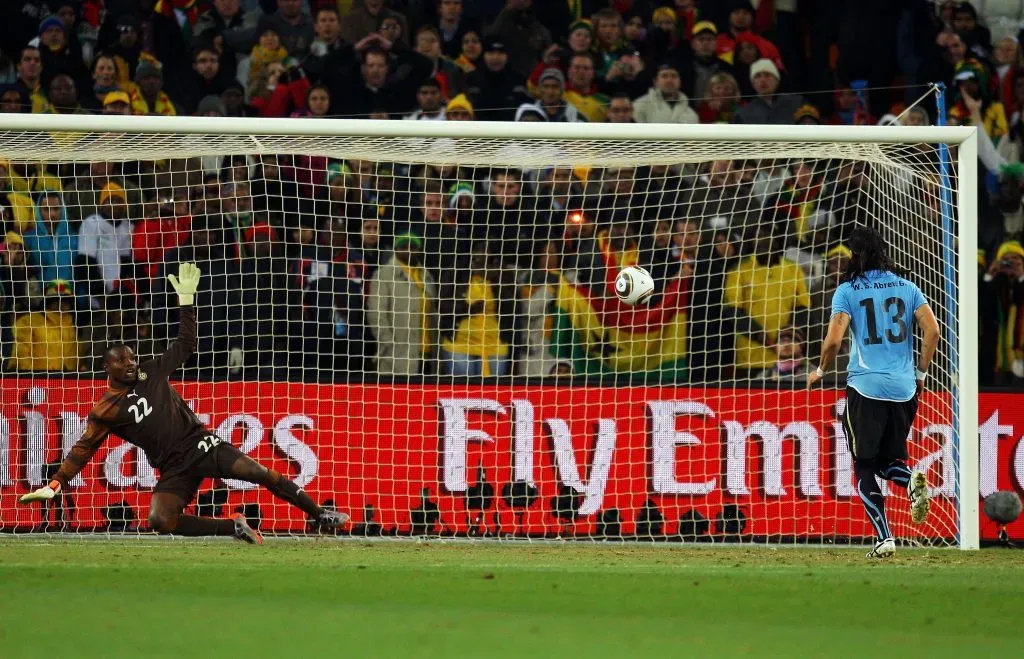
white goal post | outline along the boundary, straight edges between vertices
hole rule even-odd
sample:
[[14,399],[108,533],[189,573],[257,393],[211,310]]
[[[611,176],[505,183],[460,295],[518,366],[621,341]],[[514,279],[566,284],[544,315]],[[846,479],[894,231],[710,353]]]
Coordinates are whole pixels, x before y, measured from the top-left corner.
[[[119,193],[138,221],[181,190],[191,219],[199,216],[192,191],[218,169],[243,168],[246,174],[217,188],[246,191],[249,225],[234,224],[242,201],[214,199],[225,239],[220,259],[239,263],[237,307],[245,346],[229,337],[209,349],[229,355],[206,371],[183,369],[183,394],[206,424],[253,456],[273,462],[319,498],[352,511],[354,535],[444,535],[864,543],[871,531],[849,486],[850,466],[839,423],[843,397],[833,380],[825,393],[803,393],[787,371],[810,363],[813,310],[801,301],[815,285],[800,282],[789,299],[738,300],[760,285],[754,253],[768,239],[809,282],[823,278],[846,225],[869,221],[884,233],[898,263],[919,279],[940,320],[942,339],[913,439],[912,459],[933,470],[937,516],[925,532],[913,529],[898,493],[887,492],[895,530],[906,542],[979,548],[977,140],[975,128],[521,123],[29,115],[0,114],[0,165],[27,181],[32,220],[8,200],[8,228],[33,232],[50,176],[63,182],[60,204],[81,222],[111,198],[110,189],[83,194],[96,162],[148,162],[142,174],[101,179],[133,182]],[[43,480],[42,471],[72,445],[103,385],[94,362],[45,374],[18,361],[17,319],[41,309],[10,309],[0,382],[0,531],[142,530],[154,469],[114,438],[71,489],[78,515],[14,506],[16,497]],[[435,257],[435,269],[407,276],[409,265],[382,255],[373,285],[348,271],[375,347],[353,362],[290,362],[303,340],[262,321],[279,304],[310,314],[309,262],[329,264],[314,248],[344,248],[346,266],[367,238],[358,234],[369,207],[380,216],[380,243]],[[654,304],[679,304],[678,322],[618,308],[602,298],[605,265],[640,261],[659,245],[656,231],[670,231],[664,251],[677,250]],[[413,371],[386,370],[379,290],[422,293],[422,335],[407,326],[398,352],[420,360]],[[282,282],[299,279],[296,300],[245,294],[246,250],[265,234],[282,243]],[[101,253],[84,281],[76,280],[78,339],[103,328],[111,291],[123,298],[126,275],[107,277]],[[287,534],[309,531],[298,512],[231,481],[214,483],[209,511],[245,504],[260,507],[264,529]],[[755,330],[733,318],[701,338],[703,357],[731,349],[725,377],[695,377],[693,317],[723,305],[740,309]],[[701,265],[687,262],[689,231],[695,255],[712,239],[731,264],[696,303]],[[462,234],[449,243],[420,228],[435,191]],[[328,187],[338,174],[351,233],[334,244],[320,213],[335,213]],[[518,228],[500,227],[502,176],[515,179]],[[151,262],[153,324],[174,328],[174,314],[155,302],[163,262]],[[297,178],[293,187],[262,185],[268,156]],[[799,355],[770,363],[749,356],[779,352],[782,337],[801,345]],[[575,251],[571,269],[553,243],[590,244],[587,262]],[[533,266],[550,249],[558,260],[541,286]],[[117,528],[109,514],[111,505],[130,507],[136,523]],[[353,336],[335,308],[338,336]],[[594,226],[588,237],[570,226],[573,222]],[[476,250],[498,269],[476,265]],[[503,308],[504,275],[513,299]],[[566,230],[550,228],[564,210]],[[801,167],[815,193],[801,189]],[[462,216],[459,194],[473,200]],[[555,346],[557,334],[579,343]],[[671,359],[686,366],[667,375]]]

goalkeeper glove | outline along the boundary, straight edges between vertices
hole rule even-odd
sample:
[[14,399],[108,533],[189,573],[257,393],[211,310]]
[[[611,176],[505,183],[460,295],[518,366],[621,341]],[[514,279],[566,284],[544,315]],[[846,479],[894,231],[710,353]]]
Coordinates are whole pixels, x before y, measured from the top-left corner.
[[201,274],[197,266],[193,263],[182,263],[179,267],[178,277],[172,274],[167,277],[172,286],[178,295],[179,306],[189,306],[194,304],[195,297],[198,287]]
[[38,501],[44,501],[53,499],[59,491],[61,487],[59,481],[53,480],[49,484],[19,498],[19,503],[26,504]]

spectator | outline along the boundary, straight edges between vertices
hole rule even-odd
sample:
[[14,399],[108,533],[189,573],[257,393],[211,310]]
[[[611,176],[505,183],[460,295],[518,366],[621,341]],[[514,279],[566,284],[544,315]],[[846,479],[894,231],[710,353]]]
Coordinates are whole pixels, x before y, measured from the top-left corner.
[[979,58],[988,58],[992,52],[991,35],[989,29],[978,22],[976,8],[969,2],[965,1],[957,3],[953,11],[951,27],[958,33],[965,36],[970,50]]
[[[117,18],[115,23],[116,35],[111,34],[107,37],[116,37],[116,43],[104,42],[101,31],[101,43],[106,43],[102,50],[112,55],[116,68],[116,84],[123,89],[128,89],[131,80],[132,74],[136,69],[142,46],[140,39],[140,27],[138,19],[133,14],[124,14]],[[111,22],[109,18],[104,21],[104,26]]]
[[[242,85],[235,79],[226,84],[219,99],[215,97],[205,97],[199,101],[195,114],[199,116],[219,116],[242,117],[253,117],[258,116],[258,111],[251,105],[245,102],[245,91]],[[209,115],[212,110],[215,114]]]
[[561,71],[556,68],[549,68],[540,76],[538,87],[538,99],[533,103],[526,103],[525,106],[540,112],[544,120],[552,122],[583,122],[587,120],[577,108],[567,103],[564,96],[565,78]]
[[[844,245],[840,244],[827,251],[824,257],[824,273],[813,279],[809,287],[810,303],[808,307],[794,315],[794,326],[807,328],[807,357],[813,363],[817,363],[830,319],[832,297],[853,253]],[[845,337],[834,371],[845,374],[849,359],[849,338]]]
[[92,71],[92,85],[89,91],[80,97],[83,107],[92,111],[99,111],[103,109],[103,103],[107,95],[112,92],[122,90],[117,80],[117,70],[114,58],[108,55],[99,54],[93,62]]
[[447,57],[453,59],[457,58],[463,50],[463,37],[468,33],[474,30],[474,25],[464,17],[464,11],[463,0],[437,0],[438,28],[441,37],[443,54]]
[[41,88],[48,88],[51,81],[57,75],[63,74],[69,76],[77,83],[84,83],[88,78],[88,73],[80,51],[71,48],[64,23],[57,16],[51,16],[42,22],[39,30],[40,56],[42,69]]
[[430,63],[430,69],[427,75],[434,78],[438,81],[442,97],[447,98],[462,92],[465,87],[465,79],[461,69],[442,54],[440,34],[436,27],[427,25],[416,31],[413,49]]
[[382,261],[382,251],[380,221],[375,217],[369,217],[361,220],[358,245],[357,249],[350,251],[349,257],[351,262],[359,268],[358,277],[361,286],[368,283],[374,276]]
[[789,95],[777,94],[780,81],[780,74],[775,64],[770,59],[760,59],[752,65],[750,71],[750,79],[758,96],[749,101],[747,105],[739,109],[734,120],[735,123],[756,124],[792,124],[796,111],[803,103],[803,99],[798,95]]
[[324,6],[317,10],[314,29],[316,36],[311,45],[309,54],[302,63],[302,68],[314,83],[337,84],[337,78],[355,75],[355,68],[357,57],[352,45],[345,42],[341,35],[341,22],[336,6]]
[[78,253],[78,236],[71,231],[65,206],[61,194],[54,192],[47,192],[39,195],[36,200],[36,218],[35,225],[24,233],[25,246],[31,263],[39,267],[41,280],[47,282],[58,280],[74,282],[74,266]]
[[783,66],[779,50],[774,44],[753,32],[753,28],[755,13],[750,0],[731,0],[728,22],[729,26],[727,32],[720,32],[717,37],[717,53],[728,61],[732,61],[741,36],[745,37],[755,45],[761,57],[771,60],[777,69]]
[[442,106],[442,97],[441,86],[437,79],[432,77],[425,80],[421,83],[417,92],[417,110],[403,118],[410,120],[446,120],[446,108]]
[[52,78],[48,90],[50,105],[49,111],[55,114],[89,114],[79,103],[75,81],[69,76],[65,74],[58,74]]
[[870,114],[870,110],[866,98],[867,92],[859,92],[847,86],[842,86],[834,91],[834,112],[830,123],[836,125],[877,125],[877,119]]
[[483,56],[483,66],[478,66],[468,77],[468,96],[476,110],[484,120],[511,120],[516,112],[511,109],[520,105],[526,97],[525,78],[509,66],[509,56],[504,42],[499,39],[491,38],[486,41]]
[[163,69],[159,63],[146,59],[140,59],[135,78],[136,85],[134,86],[130,95],[133,114],[144,115],[152,114],[164,116],[176,116],[178,113],[173,102],[163,89]]
[[502,268],[499,261],[490,257],[487,243],[482,241],[475,244],[467,267],[445,269],[447,277],[440,291],[439,327],[442,338],[440,350],[441,373],[446,375],[486,377],[509,375],[511,367],[511,348],[514,344],[514,325],[517,315],[517,303],[514,282],[509,280],[514,270]]
[[[494,169],[485,185],[489,194],[480,211],[476,225],[485,229],[485,234],[475,227],[474,238],[480,239],[486,236],[492,243],[500,248],[503,263],[513,263],[523,260],[523,267],[529,267],[535,250],[534,245],[535,233],[542,229],[535,220],[532,206],[524,197],[522,189],[523,176],[521,171],[512,169]],[[546,234],[542,239],[547,240]]]
[[[265,23],[259,27],[259,35],[257,44],[252,49],[249,60],[248,76],[249,94],[250,98],[258,95],[260,82],[268,81],[267,85],[275,85],[276,81],[272,80],[272,74],[268,72],[274,64],[278,64],[285,70],[294,62],[285,62],[289,57],[289,53],[283,45],[279,35],[273,24]],[[268,91],[274,91],[268,86]]]
[[157,276],[167,252],[183,244],[187,237],[191,221],[187,188],[179,188],[173,192],[167,191],[158,192],[155,204],[151,205],[155,210],[154,214],[148,215],[134,226],[131,239],[132,247],[131,255],[134,263],[141,267],[142,275],[137,283],[149,283]]
[[192,70],[189,75],[190,83],[187,87],[187,91],[182,96],[180,106],[183,114],[195,114],[200,101],[207,96],[220,96],[233,80],[231,71],[221,71],[220,60],[220,55],[214,46],[198,46],[194,51]]
[[45,311],[24,313],[14,322],[14,351],[7,368],[17,371],[78,371],[82,353],[73,319],[74,298],[70,283],[60,280],[47,283],[45,291]]
[[469,29],[463,33],[461,40],[461,50],[453,61],[467,75],[481,65],[481,59],[483,52],[483,43],[479,31],[473,29]]
[[31,101],[31,113],[43,113],[48,108],[48,101],[45,95],[42,84],[42,61],[40,50],[34,46],[27,46],[21,50],[21,54],[17,66],[18,77],[16,83],[29,97]]
[[551,309],[556,305],[560,279],[559,255],[554,243],[550,242],[538,252],[534,268],[521,271],[519,285],[519,297],[522,301],[523,349],[518,374],[529,377],[546,377],[551,375],[558,362],[551,347]]
[[623,23],[622,14],[611,8],[604,8],[593,15],[594,39],[593,49],[597,57],[597,76],[604,77],[612,66],[626,51],[626,43],[623,38]]
[[699,116],[689,105],[689,99],[680,91],[681,81],[678,69],[675,64],[667,62],[659,66],[654,86],[647,94],[637,100],[635,104],[635,115],[637,123],[699,123]]
[[710,79],[706,91],[706,97],[698,103],[697,112],[701,123],[729,123],[733,121],[740,107],[740,90],[737,81],[730,73],[724,72],[715,73]]
[[604,122],[607,114],[608,97],[600,92],[595,82],[595,67],[593,57],[587,54],[575,54],[570,60],[568,70],[568,81],[566,87],[565,100],[574,107],[590,122]]
[[[100,30],[98,45],[101,51],[108,51],[121,56],[127,65],[120,79],[123,84],[128,84],[144,45],[149,56],[163,64],[165,79],[176,84],[183,80],[188,68],[189,60],[181,28],[175,15],[155,11],[155,4],[143,3],[133,8],[133,13],[123,13],[108,11]],[[180,90],[175,86],[171,91],[172,97]]]
[[459,94],[448,103],[445,109],[445,118],[449,121],[470,121],[475,119],[475,110],[465,94]]
[[1018,109],[1015,102],[1014,88],[1018,70],[1024,62],[1022,59],[1020,45],[1014,37],[1004,37],[997,42],[993,55],[995,66],[995,78],[998,82],[998,90],[996,97],[1003,105],[1007,113],[1012,113]]
[[1007,116],[1002,103],[990,94],[988,71],[977,60],[967,60],[957,66],[955,78],[958,87],[959,95],[957,102],[949,111],[949,117],[959,123],[974,124],[965,98],[981,100],[982,127],[992,140],[997,140],[1008,134]]
[[15,84],[9,84],[0,87],[0,112],[7,113],[30,113],[32,109],[32,101],[29,95],[22,86]]
[[416,86],[426,73],[410,73],[406,79],[389,83],[390,59],[386,51],[376,47],[370,47],[362,53],[361,75],[358,84],[339,97],[347,99],[346,113],[365,117],[377,109],[384,109],[390,114],[400,114],[411,112],[415,103]]
[[128,215],[127,196],[123,188],[112,181],[102,188],[99,198],[98,212],[86,218],[82,223],[78,237],[78,248],[79,254],[95,261],[108,291],[116,290],[122,277],[122,266],[131,259],[131,239],[132,227]]
[[267,367],[283,365],[284,337],[288,336],[288,297],[290,293],[286,261],[283,257],[283,246],[278,240],[277,232],[269,224],[261,222],[250,226],[246,231],[242,241],[240,272],[243,334],[242,349],[249,366]]
[[354,8],[344,16],[342,28],[342,36],[348,43],[357,44],[370,35],[376,33],[386,17],[392,17],[397,20],[402,36],[409,33],[408,22],[403,14],[385,8],[385,0],[353,0]]
[[378,373],[385,376],[413,376],[422,374],[424,362],[434,353],[437,303],[437,290],[433,277],[423,266],[422,239],[412,234],[401,234],[395,238],[393,255],[376,273],[370,283],[367,313],[368,324],[377,342],[376,364]]
[[608,123],[635,123],[634,114],[634,106],[632,101],[627,94],[617,94],[610,97],[606,120]]
[[[67,204],[68,218],[71,223],[76,226],[86,217],[99,213],[99,199],[106,184],[113,182],[126,192],[130,210],[129,215],[134,218],[139,216],[138,210],[142,203],[142,194],[138,185],[115,173],[115,163],[107,161],[91,161],[88,166],[87,175],[77,177],[73,183],[65,191],[65,200]],[[127,103],[126,95],[113,98],[119,103]]]
[[719,57],[716,50],[716,39],[718,32],[716,26],[711,21],[701,21],[694,25],[690,43],[693,51],[693,56],[689,74],[683,77],[685,83],[683,89],[689,98],[699,101],[708,96],[708,89],[712,80],[716,74],[732,74],[731,66]]
[[103,114],[114,115],[132,115],[131,99],[128,93],[121,91],[114,91],[109,93],[104,97],[103,104]]
[[821,125],[821,117],[820,113],[816,107],[810,104],[804,104],[798,108],[794,116],[794,123],[801,125]]
[[505,6],[489,29],[492,36],[507,48],[510,68],[524,77],[530,72],[552,41],[551,32],[536,17],[533,0],[506,0]]
[[288,54],[300,61],[304,59],[308,53],[315,36],[314,23],[309,14],[303,11],[303,0],[276,0],[276,11],[266,16],[261,20],[259,29],[263,31],[270,27],[278,36],[282,46]]
[[7,232],[0,246],[0,291],[4,292],[0,300],[0,343],[8,343],[10,338],[7,334],[12,326],[15,315],[27,312],[38,308],[41,301],[42,289],[38,268],[30,263],[24,239],[19,233]]
[[195,262],[203,273],[195,299],[198,312],[197,330],[198,340],[196,354],[185,364],[187,371],[208,379],[240,370],[244,362],[243,342],[245,338],[242,323],[242,289],[240,279],[239,261],[225,249],[225,221],[217,214],[207,215],[194,215],[188,242],[166,253],[162,270],[153,283],[153,321],[158,340],[166,341],[169,328],[177,327],[179,308],[172,300],[175,293],[167,281],[166,275],[178,272],[180,263]]
[[810,300],[803,273],[798,265],[782,256],[783,240],[788,223],[761,223],[754,232],[754,253],[742,260],[727,277],[725,289],[726,302],[754,321],[759,328],[752,332],[738,332],[736,336],[736,356],[737,378],[774,366],[778,358],[775,348],[779,330],[792,323],[793,313],[810,307]]
[[770,367],[763,370],[757,375],[756,379],[776,381],[804,381],[808,371],[808,363],[805,357],[805,344],[802,332],[797,328],[790,326],[780,330],[776,349],[778,356],[777,362]]
[[198,42],[205,41],[212,43],[214,37],[222,37],[225,49],[237,54],[246,54],[250,52],[257,37],[256,32],[262,13],[257,9],[247,11],[243,10],[241,0],[214,0],[213,7],[200,15],[192,29],[193,40]]
[[1018,241],[1010,240],[999,245],[995,258],[980,281],[981,295],[981,334],[991,338],[982,346],[980,369],[982,383],[998,385],[1020,385],[1024,374],[1024,342],[1020,330],[1024,309],[1024,249]]

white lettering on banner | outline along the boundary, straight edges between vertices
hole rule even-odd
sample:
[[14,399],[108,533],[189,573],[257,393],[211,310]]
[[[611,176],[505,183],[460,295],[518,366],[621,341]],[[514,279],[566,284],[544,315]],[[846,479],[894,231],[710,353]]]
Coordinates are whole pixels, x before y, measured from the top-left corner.
[[443,449],[443,460],[442,469],[445,488],[450,492],[465,492],[468,488],[466,472],[468,447],[470,441],[494,443],[494,438],[480,429],[467,429],[467,412],[476,411],[507,415],[506,409],[496,400],[484,398],[470,399],[438,399],[437,403],[441,408],[441,433]]
[[41,412],[34,410],[26,410],[22,413],[25,424],[25,446],[26,450],[25,477],[30,487],[34,488],[43,485],[43,466],[45,461],[46,441],[46,420]]
[[940,449],[922,458],[914,467],[917,470],[929,472],[936,461],[941,461],[942,484],[937,486],[932,482],[929,489],[931,497],[939,494],[950,497],[955,497],[955,454],[953,448],[953,432],[951,426],[942,424],[933,424],[925,427],[921,435],[934,439],[935,435],[941,436]]
[[[995,410],[989,418],[979,426],[980,458],[979,473],[979,487],[981,496],[986,497],[998,491],[997,480],[997,467],[998,443],[1002,437],[1012,436],[1014,429],[1012,425],[1001,425],[999,421],[999,411]],[[1018,467],[1017,474],[1022,473]]]
[[[123,488],[137,487],[142,488],[153,488],[157,482],[155,472],[144,453],[135,446],[126,441],[109,451],[104,461],[104,477],[112,487]],[[123,464],[129,452],[134,452],[136,474],[131,476],[124,474]]]
[[1014,452],[1014,458],[1013,462],[1014,468],[1014,478],[1017,489],[1024,489],[1024,441],[1020,441],[1017,445]]
[[306,487],[317,475],[319,464],[315,452],[307,445],[291,433],[292,428],[299,427],[309,430],[315,429],[315,423],[310,417],[303,415],[288,415],[280,420],[275,426],[273,433],[273,443],[291,460],[299,465],[299,474],[292,479],[300,488]]
[[557,470],[562,483],[585,495],[576,515],[582,517],[590,515],[600,510],[602,504],[616,441],[616,425],[613,419],[598,419],[597,439],[593,460],[586,485],[582,482],[568,425],[563,419],[550,418],[544,420],[553,444]]
[[[87,419],[80,416],[76,413],[72,412],[62,412],[61,415],[62,452],[61,459],[67,456],[76,442],[80,439],[83,434],[87,424]],[[68,484],[73,487],[80,487],[86,485],[80,471]]]
[[12,486],[15,483],[11,477],[10,468],[11,461],[10,444],[10,424],[8,419],[0,413],[0,487]]
[[857,495],[854,480],[853,459],[848,447],[842,422],[836,420],[832,425],[834,436],[834,453],[836,466],[835,470],[836,474],[835,489],[837,497],[852,497]]
[[652,451],[652,488],[658,494],[706,495],[715,489],[717,482],[716,477],[704,482],[681,482],[676,479],[675,470],[677,445],[696,446],[701,444],[701,439],[692,433],[676,430],[676,419],[680,416],[700,416],[715,419],[714,411],[706,404],[695,401],[649,401],[647,405],[650,416],[651,427],[650,436]]
[[535,485],[534,472],[534,409],[532,403],[527,400],[518,399],[511,401],[513,428],[513,480],[527,482],[531,485]]
[[726,486],[729,493],[736,495],[750,494],[746,484],[747,446],[749,438],[757,438],[761,440],[762,470],[764,491],[767,496],[785,496],[786,490],[782,483],[782,469],[783,441],[792,438],[799,445],[799,460],[795,467],[798,474],[798,488],[804,496],[822,496],[818,472],[819,466],[819,436],[817,430],[808,422],[792,422],[780,429],[776,425],[766,421],[756,421],[747,426],[735,421],[725,421],[726,435]]
[[[257,448],[262,440],[266,428],[257,417],[247,414],[235,414],[227,418],[217,427],[216,434],[224,441],[231,444],[231,437],[236,427],[241,425],[246,430],[238,450],[247,455]],[[223,479],[228,487],[241,490],[258,489],[258,485],[235,479]]]

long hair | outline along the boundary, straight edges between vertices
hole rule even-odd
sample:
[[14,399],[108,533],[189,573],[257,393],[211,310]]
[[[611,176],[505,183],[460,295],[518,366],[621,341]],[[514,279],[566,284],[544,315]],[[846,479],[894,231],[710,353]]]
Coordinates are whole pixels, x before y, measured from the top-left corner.
[[842,282],[851,282],[859,278],[864,277],[866,273],[873,270],[887,271],[904,278],[905,272],[891,260],[886,251],[886,245],[884,239],[878,231],[870,227],[862,226],[854,230],[847,241],[847,245],[853,254],[842,277]]

